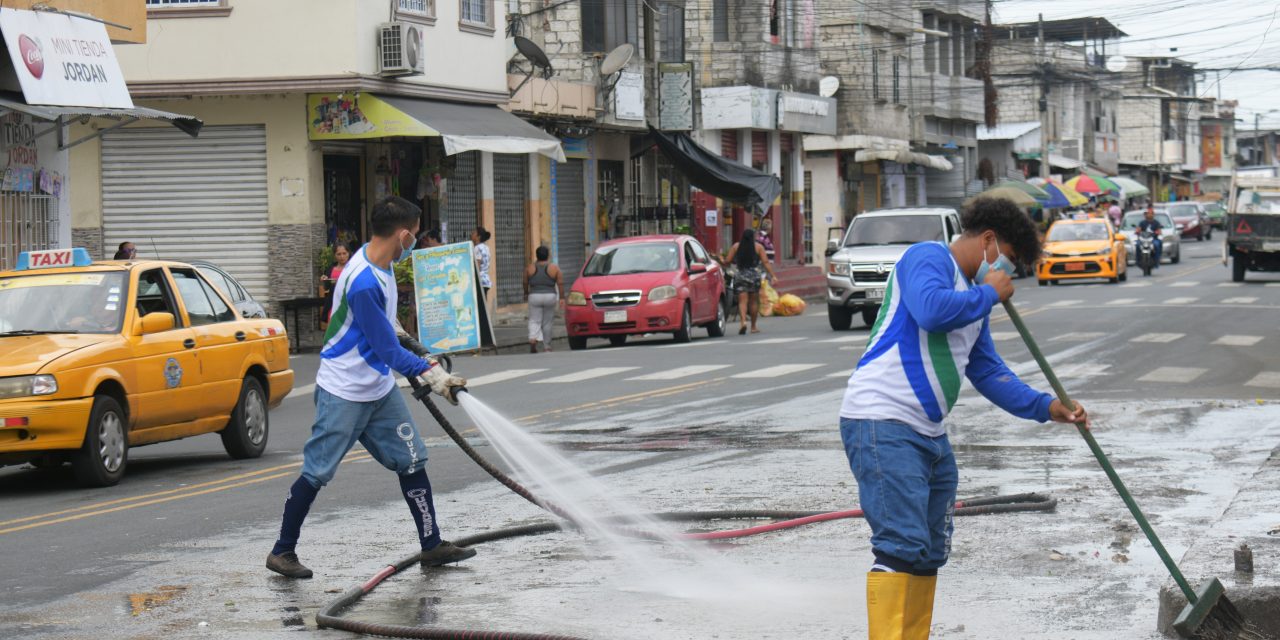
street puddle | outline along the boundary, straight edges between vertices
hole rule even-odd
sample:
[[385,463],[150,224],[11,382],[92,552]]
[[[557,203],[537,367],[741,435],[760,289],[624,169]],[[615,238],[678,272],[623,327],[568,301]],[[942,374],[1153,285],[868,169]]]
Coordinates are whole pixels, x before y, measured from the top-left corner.
[[165,604],[186,592],[187,587],[173,585],[159,586],[154,592],[130,593],[127,597],[129,602],[131,614],[137,616],[147,613],[160,606]]

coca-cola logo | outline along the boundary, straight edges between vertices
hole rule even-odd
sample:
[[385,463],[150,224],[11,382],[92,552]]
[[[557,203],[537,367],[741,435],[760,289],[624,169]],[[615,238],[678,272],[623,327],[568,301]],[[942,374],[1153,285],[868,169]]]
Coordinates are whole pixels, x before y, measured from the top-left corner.
[[21,55],[26,66],[33,77],[37,79],[41,79],[44,69],[44,59],[41,45],[38,41],[31,38],[26,35],[20,35],[19,40],[19,47]]

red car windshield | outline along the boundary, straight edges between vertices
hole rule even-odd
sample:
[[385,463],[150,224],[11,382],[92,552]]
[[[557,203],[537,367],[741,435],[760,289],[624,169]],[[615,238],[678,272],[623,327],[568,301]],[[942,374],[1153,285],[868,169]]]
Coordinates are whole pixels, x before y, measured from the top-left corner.
[[679,269],[679,257],[677,245],[671,241],[659,243],[644,243],[615,245],[601,248],[594,253],[584,268],[583,276],[596,276],[675,271]]

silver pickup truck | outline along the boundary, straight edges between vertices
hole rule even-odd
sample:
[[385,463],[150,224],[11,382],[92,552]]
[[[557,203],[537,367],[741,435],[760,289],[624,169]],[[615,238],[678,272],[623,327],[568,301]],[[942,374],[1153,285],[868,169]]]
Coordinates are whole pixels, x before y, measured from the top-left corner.
[[960,218],[954,209],[938,207],[934,208],[903,208],[869,211],[856,216],[841,241],[831,239],[828,251],[835,250],[827,259],[828,315],[831,328],[838,331],[849,330],[855,312],[861,311],[863,322],[869,326],[874,323],[883,299],[889,275],[897,261],[911,244],[929,241],[950,241],[961,233]]

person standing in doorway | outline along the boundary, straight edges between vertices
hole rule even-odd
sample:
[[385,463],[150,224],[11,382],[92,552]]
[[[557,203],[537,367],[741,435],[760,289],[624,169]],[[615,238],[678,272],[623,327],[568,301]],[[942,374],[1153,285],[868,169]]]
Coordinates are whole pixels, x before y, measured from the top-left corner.
[[126,241],[121,243],[118,248],[113,257],[114,260],[131,260],[136,257],[136,246],[131,242]]
[[390,197],[376,203],[369,220],[374,237],[352,257],[336,282],[335,308],[325,337],[314,393],[316,419],[303,450],[304,461],[300,477],[292,485],[285,503],[279,537],[266,560],[267,569],[290,578],[310,578],[313,572],[301,563],[295,551],[303,523],[320,489],[334,477],[343,458],[358,440],[379,464],[397,473],[402,494],[412,514],[422,551],[419,562],[426,567],[467,560],[477,552],[442,541],[426,467],[426,451],[404,399],[393,378],[392,369],[405,376],[420,376],[434,392],[457,405],[457,393],[467,382],[447,372],[433,360],[420,357],[400,346],[396,329],[397,288],[392,266],[411,256],[422,210],[403,198]]
[[758,333],[759,298],[763,271],[767,272],[769,278],[776,283],[776,277],[768,260],[764,247],[755,240],[755,231],[749,228],[744,231],[740,241],[732,246],[725,262],[735,266],[734,289],[738,296],[740,325],[739,335],[747,333],[747,317],[750,316],[750,333]]
[[538,353],[540,342],[546,351],[550,353],[557,307],[564,302],[564,289],[561,268],[549,261],[550,253],[548,247],[540,246],[535,251],[536,261],[525,270],[524,290],[528,306],[528,333],[531,353]]
[[1081,406],[1068,407],[1048,394],[1030,388],[1012,372],[997,353],[990,332],[990,310],[1015,293],[1011,277],[1016,260],[1036,260],[1043,248],[1032,221],[1012,201],[982,197],[964,211],[961,237],[950,243],[922,242],[908,248],[890,274],[884,306],[871,332],[869,343],[848,382],[838,419],[848,461],[857,481],[860,504],[870,528],[874,560],[865,582],[870,639],[923,640],[929,637],[938,569],[947,563],[950,551],[955,501],[959,478],[955,457],[943,421],[956,402],[964,379],[997,406],[1022,419],[1088,424],[1089,416]]
[[486,300],[492,284],[490,274],[491,254],[487,242],[492,235],[482,226],[477,226],[473,231],[470,238],[474,246],[474,259],[480,275],[480,282]]

